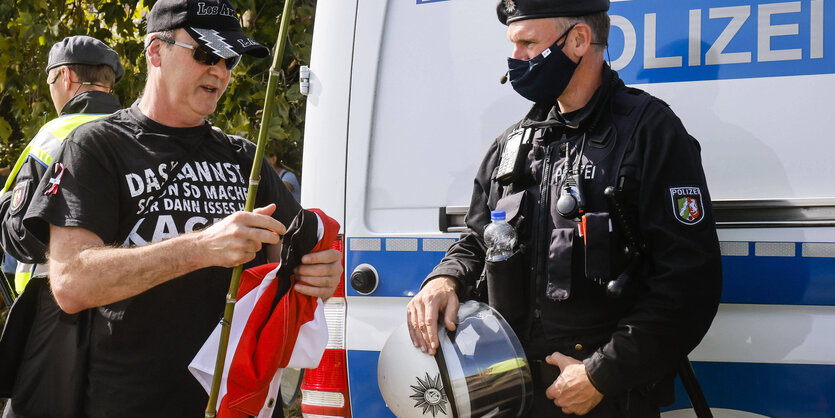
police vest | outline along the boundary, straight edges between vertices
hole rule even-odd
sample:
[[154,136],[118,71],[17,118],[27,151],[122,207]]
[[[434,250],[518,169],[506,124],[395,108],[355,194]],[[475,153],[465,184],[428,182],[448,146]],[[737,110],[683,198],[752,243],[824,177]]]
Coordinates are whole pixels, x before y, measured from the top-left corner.
[[[616,80],[608,99],[602,97],[602,108],[597,110],[598,120],[592,122],[586,132],[567,138],[554,138],[562,132],[560,128],[535,127],[532,148],[527,159],[526,172],[509,185],[502,185],[493,177],[488,204],[489,208],[506,210],[508,221],[515,226],[519,235],[520,251],[502,265],[486,262],[488,301],[504,316],[520,336],[527,335],[530,318],[546,318],[559,315],[556,310],[564,308],[553,302],[567,299],[573,294],[572,284],[587,288],[604,285],[620,273],[627,261],[618,232],[611,228],[610,209],[603,192],[607,186],[618,186],[622,162],[629,148],[639,121],[652,97],[641,90],[625,87]],[[567,171],[582,177],[585,222],[560,216],[556,205],[566,186]],[[597,311],[589,311],[589,321],[594,323],[594,314],[601,318],[612,316],[606,309],[616,309],[628,301],[616,301]],[[499,143],[499,156],[507,144],[506,139]],[[589,280],[571,281],[581,275]],[[519,278],[532,277],[527,283]],[[584,259],[585,265],[573,265]],[[521,122],[518,128],[525,128]]]
[[[28,158],[32,158],[46,169],[51,165],[65,138],[77,127],[84,123],[106,116],[106,114],[72,114],[58,117],[46,123],[29,143],[16,161],[4,186],[3,193],[8,192],[16,183],[19,172]],[[15,287],[18,293],[22,291],[32,276],[48,275],[47,265],[18,263],[15,272]],[[23,199],[26,197],[14,195],[12,200]],[[13,193],[23,193],[22,189],[17,190]],[[40,179],[34,179],[35,183]]]

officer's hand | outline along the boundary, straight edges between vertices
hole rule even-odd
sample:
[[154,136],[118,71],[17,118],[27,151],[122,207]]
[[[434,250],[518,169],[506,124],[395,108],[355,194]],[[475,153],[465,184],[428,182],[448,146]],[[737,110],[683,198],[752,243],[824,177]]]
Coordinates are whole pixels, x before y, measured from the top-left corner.
[[276,207],[273,203],[265,207],[256,209],[252,212],[241,211],[230,215],[218,222],[196,234],[194,253],[201,259],[198,263],[207,266],[233,267],[252,260],[261,249],[263,244],[278,244],[286,230],[285,226],[271,216]]
[[438,318],[439,312],[444,312],[444,322],[447,329],[451,331],[456,329],[455,324],[459,303],[456,291],[456,282],[452,277],[440,276],[428,282],[418,294],[414,296],[407,306],[407,324],[411,339],[414,345],[430,355],[434,355],[439,344],[437,329]]
[[337,250],[330,249],[328,250],[320,251],[307,254],[302,257],[302,264],[296,267],[294,271],[296,278],[300,283],[295,284],[295,290],[308,296],[319,297],[325,300],[333,295],[334,291],[338,284],[343,270],[341,262],[342,258],[342,253]]
[[560,368],[561,372],[558,378],[546,391],[547,398],[552,399],[556,405],[562,408],[563,413],[570,414],[584,415],[590,411],[602,401],[603,396],[591,383],[586,372],[585,365],[580,361],[556,352],[546,358],[546,362]]

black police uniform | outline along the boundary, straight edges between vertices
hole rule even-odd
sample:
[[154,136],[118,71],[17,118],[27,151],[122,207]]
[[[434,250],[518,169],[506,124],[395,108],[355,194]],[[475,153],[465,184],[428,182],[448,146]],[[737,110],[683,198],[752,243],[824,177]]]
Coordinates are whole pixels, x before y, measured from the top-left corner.
[[[493,142],[475,178],[474,190],[466,222],[468,228],[426,280],[442,275],[456,277],[461,298],[479,297],[479,280],[485,267],[484,227],[490,222],[490,210],[503,209],[519,236],[519,251],[507,261],[488,264],[490,303],[506,316],[522,342],[532,366],[536,389],[535,416],[561,416],[560,409],[544,397],[545,386],[554,380],[558,372],[542,361],[555,350],[583,361],[592,382],[605,399],[589,416],[657,416],[658,406],[672,403],[672,380],[677,364],[701,341],[717,310],[721,289],[720,252],[698,145],[664,102],[641,91],[624,86],[614,71],[604,66],[602,84],[585,108],[564,116],[555,108],[534,106],[525,119],[511,127]],[[646,247],[638,270],[631,276],[621,297],[607,296],[606,284],[622,273],[631,260],[623,233],[603,193],[607,186],[615,186],[637,235]],[[509,185],[497,182],[496,171],[509,136],[526,128],[536,129],[523,172]],[[572,173],[581,178],[586,223],[559,215],[556,205]],[[581,236],[580,224],[587,230]]]

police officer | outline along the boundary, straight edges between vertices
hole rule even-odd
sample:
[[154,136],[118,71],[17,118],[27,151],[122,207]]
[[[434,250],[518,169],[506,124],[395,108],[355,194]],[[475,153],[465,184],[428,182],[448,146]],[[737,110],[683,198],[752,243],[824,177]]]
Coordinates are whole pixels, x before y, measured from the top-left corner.
[[[460,299],[484,297],[503,314],[518,335],[530,361],[535,389],[532,417],[550,417],[574,414],[601,417],[658,417],[659,406],[673,403],[672,380],[678,364],[702,340],[717,310],[721,288],[720,252],[697,140],[690,136],[668,105],[642,91],[627,87],[603,59],[609,31],[608,0],[501,0],[496,9],[514,47],[506,75],[515,91],[534,103],[527,115],[494,140],[476,175],[465,230],[408,305],[407,316],[412,342],[430,355],[436,353],[438,319],[452,331]],[[504,261],[485,263],[484,229],[493,210],[502,208],[519,235],[515,255]]]
[[21,292],[33,273],[37,275],[46,275],[46,267],[35,263],[45,260],[46,246],[35,238],[22,227],[23,215],[36,186],[43,176],[65,137],[78,125],[114,112],[121,108],[120,102],[112,93],[113,87],[125,74],[118,54],[100,40],[84,35],[66,37],[51,47],[45,72],[53,104],[59,117],[45,124],[20,155],[5,184],[0,202],[0,214],[3,220],[1,243],[6,252],[23,263],[18,264],[15,276],[16,292]]
[[31,416],[75,416],[76,399],[69,388],[83,381],[66,349],[75,344],[86,344],[82,331],[83,315],[68,315],[61,312],[48,287],[46,258],[46,244],[22,225],[23,218],[40,181],[68,134],[81,124],[104,116],[122,108],[120,102],[112,93],[113,87],[125,74],[117,53],[98,39],[80,35],[65,38],[51,47],[45,70],[52,100],[59,117],[47,122],[25,148],[12,170],[0,198],[0,215],[2,222],[0,241],[7,257],[14,256],[18,261],[15,277],[16,292],[26,292],[18,298],[10,315],[5,330],[21,330],[5,332],[0,343],[0,395],[12,397],[2,414],[4,418]]

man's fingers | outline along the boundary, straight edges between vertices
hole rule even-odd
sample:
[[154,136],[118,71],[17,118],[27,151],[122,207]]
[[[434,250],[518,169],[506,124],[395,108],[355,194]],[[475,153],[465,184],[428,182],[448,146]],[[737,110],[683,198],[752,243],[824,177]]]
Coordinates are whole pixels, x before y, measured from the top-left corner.
[[331,262],[326,264],[303,264],[295,267],[294,272],[298,279],[310,277],[331,277],[336,276],[337,281],[343,270],[340,262]]
[[277,206],[273,203],[270,204],[264,207],[258,208],[253,209],[253,213],[261,214],[269,216],[273,214]]
[[558,367],[563,372],[567,366],[575,363],[580,362],[570,357],[564,355],[558,352],[554,352],[545,359],[547,363]]
[[409,332],[410,338],[413,344],[416,348],[420,348],[420,341],[412,320],[414,308],[413,308],[411,301],[407,307],[407,313],[406,317],[407,321],[407,328]]
[[334,263],[341,260],[342,254],[340,251],[333,249],[326,250],[314,252],[307,254],[302,257],[302,265],[327,264]]
[[439,346],[438,333],[437,326],[438,328],[438,309],[430,305],[425,310],[424,317],[426,334],[428,335],[430,354],[434,355],[435,349]]
[[303,285],[313,287],[323,288],[330,289],[334,289],[338,286],[339,282],[339,276],[310,276],[296,275],[295,277],[297,285]]
[[427,352],[428,341],[426,337],[424,323],[423,318],[424,314],[423,310],[424,306],[420,301],[416,301],[413,305],[414,310],[414,314],[411,320],[410,326],[413,328],[415,333],[418,338],[419,347],[423,352]]
[[258,228],[252,228],[249,233],[248,239],[257,243],[259,247],[258,250],[260,250],[261,243],[272,244],[278,244],[281,240],[281,236],[277,233],[271,230],[264,229]]
[[453,331],[456,329],[457,313],[459,306],[457,295],[453,294],[448,298],[446,306],[444,310],[444,320],[446,327],[449,331]]
[[307,284],[301,283],[296,283],[293,288],[298,292],[310,296],[325,299],[329,297],[333,294],[332,288],[327,287],[323,287],[311,286]]
[[232,222],[238,222],[248,227],[265,229],[279,235],[284,235],[286,232],[286,228],[283,223],[282,223],[271,216],[275,209],[275,204],[271,204],[266,207],[254,209],[252,213],[243,211],[231,215]]

